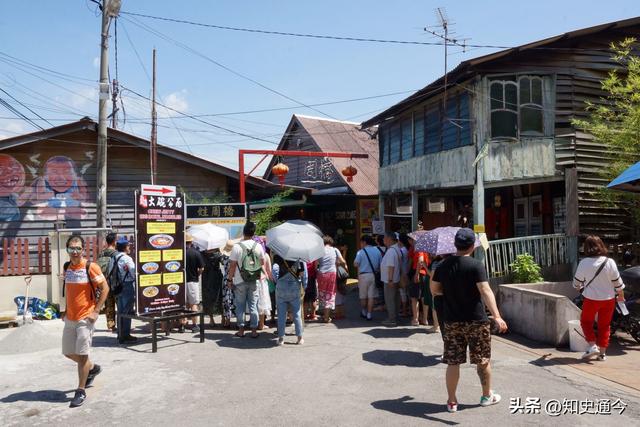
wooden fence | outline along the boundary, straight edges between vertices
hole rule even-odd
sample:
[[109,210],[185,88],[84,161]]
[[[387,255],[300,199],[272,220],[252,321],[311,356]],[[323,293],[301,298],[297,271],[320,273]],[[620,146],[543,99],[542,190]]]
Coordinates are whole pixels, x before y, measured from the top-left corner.
[[566,264],[570,263],[572,259],[576,259],[577,255],[570,253],[577,248],[575,237],[569,237],[563,234],[553,234],[547,235],[533,236],[489,241],[490,246],[486,253],[485,264],[490,278],[496,278],[505,276],[511,273],[510,265],[515,261],[518,255],[526,253],[530,254],[541,267],[547,267],[555,265]]
[[[58,260],[51,261],[51,243],[49,238],[37,237],[39,238],[18,238],[14,239],[4,238],[0,239],[1,243],[0,248],[0,276],[5,276],[51,274],[51,263]],[[95,261],[104,247],[97,236],[83,236],[85,243],[85,256],[90,261]],[[134,256],[133,236],[128,236],[128,240],[132,243],[132,256]],[[67,260],[66,254],[61,254],[62,259]]]

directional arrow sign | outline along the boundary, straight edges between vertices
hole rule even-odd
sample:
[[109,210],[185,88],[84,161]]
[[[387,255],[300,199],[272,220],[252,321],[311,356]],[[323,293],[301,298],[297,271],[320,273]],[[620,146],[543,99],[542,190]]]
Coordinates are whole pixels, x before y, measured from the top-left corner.
[[155,185],[143,184],[141,186],[141,194],[144,195],[162,196],[171,197],[176,197],[176,186]]

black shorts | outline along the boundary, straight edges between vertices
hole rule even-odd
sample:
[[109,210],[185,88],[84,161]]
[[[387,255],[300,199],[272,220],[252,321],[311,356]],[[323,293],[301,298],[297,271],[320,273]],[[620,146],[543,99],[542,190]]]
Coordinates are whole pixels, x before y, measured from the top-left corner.
[[420,283],[415,283],[414,283],[413,279],[409,284],[408,289],[409,297],[411,298],[420,299],[422,298],[423,284],[419,282]]

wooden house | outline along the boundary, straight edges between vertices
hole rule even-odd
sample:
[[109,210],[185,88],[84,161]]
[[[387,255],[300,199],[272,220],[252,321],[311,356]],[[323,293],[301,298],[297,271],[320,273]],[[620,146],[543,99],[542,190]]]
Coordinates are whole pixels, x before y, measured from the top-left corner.
[[484,224],[489,238],[494,239],[562,233],[571,236],[593,232],[610,240],[625,240],[629,229],[628,216],[620,209],[606,205],[593,194],[606,183],[600,173],[607,163],[606,149],[572,124],[572,119],[586,117],[585,108],[588,101],[598,103],[605,95],[600,83],[615,66],[609,44],[630,37],[640,37],[640,18],[633,18],[570,32],[462,62],[447,74],[362,124],[364,129],[377,125],[380,155],[379,186],[380,199],[388,225],[392,228],[414,228],[420,220],[426,229],[438,226]]
[[[0,140],[0,233],[3,238],[45,236],[54,229],[54,223],[62,221],[67,228],[95,227],[97,123],[87,118],[75,122],[32,133]],[[108,222],[122,233],[133,232],[134,211],[134,192],[141,184],[150,182],[149,141],[119,130],[108,129],[107,188]],[[166,146],[159,145],[158,150],[157,182],[161,184],[177,186],[188,195],[188,200],[196,202],[204,198],[227,198],[230,202],[238,199],[238,172],[209,160]],[[259,178],[249,177],[246,185],[251,198],[265,198],[279,190],[277,186]]]
[[[290,186],[309,188],[312,192],[299,206],[289,206],[284,212],[287,218],[303,218],[313,221],[326,233],[334,237],[338,246],[344,248],[350,258],[355,256],[360,236],[372,233],[372,221],[378,217],[378,147],[376,139],[369,132],[361,130],[358,123],[340,121],[294,114],[277,148],[283,150],[322,152],[343,152],[368,154],[369,158],[353,159],[322,157],[293,157],[273,158],[263,178],[277,184],[278,180],[271,169],[279,161],[290,167],[283,183]],[[342,173],[342,169],[351,165],[357,169],[357,173],[350,182]]]

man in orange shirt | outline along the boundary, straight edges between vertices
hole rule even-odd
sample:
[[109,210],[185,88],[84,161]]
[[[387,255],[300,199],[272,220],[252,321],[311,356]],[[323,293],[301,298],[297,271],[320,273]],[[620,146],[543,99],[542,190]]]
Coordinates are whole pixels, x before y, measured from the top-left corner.
[[109,288],[98,264],[89,262],[83,257],[84,241],[80,236],[72,236],[67,240],[66,249],[71,261],[65,264],[63,292],[66,297],[66,312],[63,318],[64,326],[62,341],[62,351],[65,356],[77,363],[79,384],[69,407],[76,407],[81,406],[86,398],[85,388],[89,386],[101,371],[100,366],[91,362],[89,358],[89,352],[96,321],[109,292]]

